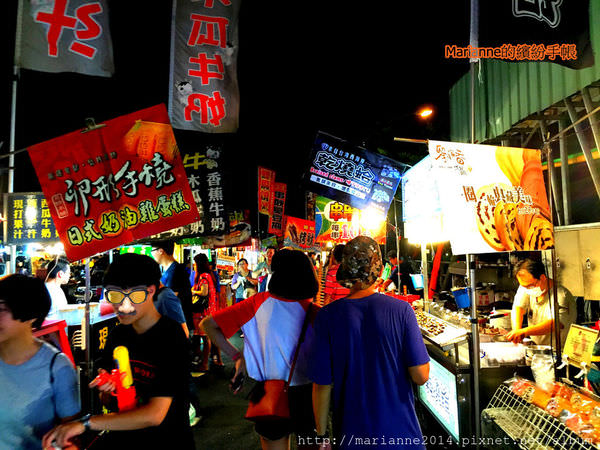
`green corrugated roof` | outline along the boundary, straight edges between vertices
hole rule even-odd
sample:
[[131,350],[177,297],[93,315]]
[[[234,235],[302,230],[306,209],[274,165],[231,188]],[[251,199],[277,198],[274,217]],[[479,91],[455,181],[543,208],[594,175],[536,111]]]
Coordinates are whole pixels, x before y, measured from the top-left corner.
[[[516,63],[497,60],[483,59],[477,72],[475,91],[476,106],[475,111],[475,138],[477,142],[483,142],[498,136],[529,115],[543,110],[600,79],[600,0],[590,0],[590,36],[595,55],[595,65],[589,68],[578,70],[566,68],[554,63],[546,62],[524,62]],[[450,90],[451,128],[451,140],[458,142],[470,142],[470,74],[466,73]]]

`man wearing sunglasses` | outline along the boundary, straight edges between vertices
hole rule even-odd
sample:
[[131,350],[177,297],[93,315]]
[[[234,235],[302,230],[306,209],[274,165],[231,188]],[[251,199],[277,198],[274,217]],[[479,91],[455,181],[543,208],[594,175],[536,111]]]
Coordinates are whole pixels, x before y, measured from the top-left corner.
[[[71,438],[88,430],[110,430],[103,438],[103,448],[163,448],[194,449],[194,444],[188,418],[189,400],[188,386],[189,368],[189,343],[180,325],[157,311],[153,301],[159,287],[161,274],[157,263],[147,256],[135,254],[122,254],[110,265],[104,277],[105,297],[116,313],[120,324],[109,333],[100,367],[108,372],[114,368],[113,351],[117,346],[125,346],[128,350],[138,406],[133,410],[105,415],[94,415],[81,422],[72,422],[58,427],[46,435],[44,443],[50,443],[54,440],[63,448]],[[89,385],[104,393],[113,392],[116,387],[112,381],[101,385],[95,380]]]

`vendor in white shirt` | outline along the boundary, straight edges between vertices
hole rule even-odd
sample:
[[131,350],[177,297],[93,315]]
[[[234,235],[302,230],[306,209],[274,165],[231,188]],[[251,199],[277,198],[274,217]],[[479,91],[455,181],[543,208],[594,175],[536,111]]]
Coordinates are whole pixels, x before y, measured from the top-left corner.
[[[506,339],[515,343],[519,342],[526,336],[530,336],[533,342],[538,345],[552,345],[555,331],[553,303],[550,299],[549,291],[553,289],[553,280],[548,278],[545,273],[545,268],[542,262],[526,259],[519,262],[515,267],[515,275],[520,285],[514,298],[511,320],[513,329],[506,335]],[[561,345],[564,345],[570,325],[575,323],[577,314],[575,299],[569,291],[561,286],[557,286],[559,310],[559,328],[561,339]],[[528,318],[528,326],[523,328],[523,318],[526,313]]]
[[68,283],[71,274],[68,260],[64,258],[58,258],[50,261],[47,266],[48,271],[46,281],[46,286],[49,292],[51,299],[51,308],[48,317],[51,318],[57,315],[59,309],[68,305],[66,296],[61,286]]

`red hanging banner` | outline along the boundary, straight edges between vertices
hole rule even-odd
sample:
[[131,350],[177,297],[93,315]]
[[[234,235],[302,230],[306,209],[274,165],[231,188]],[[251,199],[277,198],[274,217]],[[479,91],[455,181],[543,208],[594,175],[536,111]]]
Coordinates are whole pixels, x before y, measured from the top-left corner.
[[87,132],[77,131],[28,148],[29,154],[51,212],[54,223],[70,260],[78,260],[142,238],[197,221],[199,217],[164,104],[153,107],[110,120]]
[[259,212],[268,215],[271,201],[271,194],[273,190],[273,184],[275,180],[275,172],[269,169],[259,167],[258,186],[258,206]]
[[270,214],[268,233],[281,236],[283,232],[283,223],[285,207],[285,202],[287,189],[287,185],[284,183],[275,182],[273,185],[273,189],[270,202],[269,213]]

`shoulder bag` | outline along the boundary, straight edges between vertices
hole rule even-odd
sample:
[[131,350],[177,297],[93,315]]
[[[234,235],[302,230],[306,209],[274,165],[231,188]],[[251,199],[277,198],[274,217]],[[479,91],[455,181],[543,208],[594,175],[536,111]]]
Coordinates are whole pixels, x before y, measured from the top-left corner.
[[293,374],[299,353],[300,347],[304,339],[309,321],[309,316],[311,311],[312,303],[310,303],[307,311],[299,338],[294,354],[289,376],[287,381],[283,380],[268,380],[258,383],[249,394],[249,404],[245,418],[251,421],[269,420],[286,419],[290,418],[288,390]]

